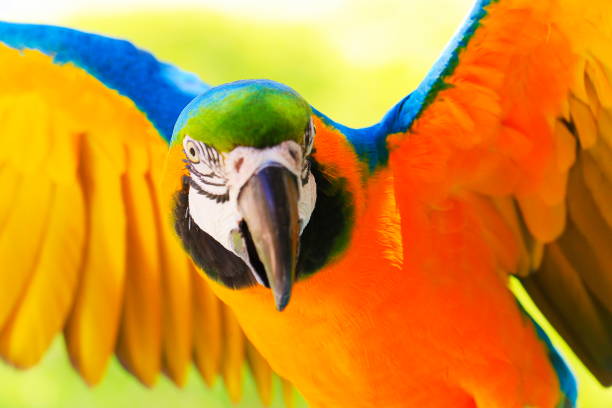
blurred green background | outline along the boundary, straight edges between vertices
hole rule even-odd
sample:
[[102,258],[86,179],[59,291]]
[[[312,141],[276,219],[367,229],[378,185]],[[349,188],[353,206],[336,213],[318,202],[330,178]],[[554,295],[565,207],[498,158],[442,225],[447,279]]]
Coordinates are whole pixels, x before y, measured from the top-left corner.
[[[301,5],[293,10],[291,2],[250,2],[234,2],[232,7],[219,7],[214,0],[210,9],[179,9],[144,6],[140,9],[98,10],[94,13],[81,11],[70,17],[62,16],[50,21],[86,30],[129,39],[139,46],[151,51],[161,59],[198,74],[203,80],[213,85],[244,78],[269,78],[288,84],[304,96],[317,108],[336,120],[351,126],[365,126],[377,121],[391,106],[414,88],[426,73],[471,6],[472,0],[389,0],[374,2],[362,0],[317,2],[318,8]],[[66,356],[62,340],[58,338],[41,365],[23,373],[0,363],[0,408],[205,407],[260,407],[252,379],[245,374],[245,397],[239,405],[231,404],[219,379],[211,390],[205,386],[194,369],[187,385],[183,390],[174,387],[166,378],[160,378],[155,389],[147,389],[125,373],[115,360],[111,363],[104,381],[96,388],[88,388],[72,370]],[[556,334],[552,333],[553,339],[560,347],[577,373],[580,384],[580,407],[585,408],[612,408],[612,390],[603,390],[580,364]],[[552,332],[516,282],[512,286],[528,309]],[[282,407],[278,383],[273,407]],[[303,400],[296,397],[298,407],[305,407]]]

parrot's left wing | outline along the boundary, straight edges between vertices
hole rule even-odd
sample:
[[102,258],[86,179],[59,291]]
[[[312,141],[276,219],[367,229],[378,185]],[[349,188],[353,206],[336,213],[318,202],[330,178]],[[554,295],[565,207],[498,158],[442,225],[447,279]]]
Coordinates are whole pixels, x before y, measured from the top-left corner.
[[[585,2],[580,0],[480,0],[463,27],[423,83],[389,112],[381,123],[370,129],[376,135],[367,146],[360,139],[353,143],[357,150],[362,149],[375,166],[387,161],[393,170],[398,205],[402,218],[405,252],[427,244],[427,234],[413,238],[420,224],[451,231],[457,228],[452,217],[440,218],[441,212],[453,212],[479,226],[469,234],[477,234],[488,244],[482,252],[483,260],[494,259],[494,269],[517,274],[537,304],[602,384],[612,385],[612,4],[607,0]],[[414,206],[420,206],[427,219],[414,219]]]
[[0,23],[0,357],[23,369],[38,363],[58,332],[64,331],[69,355],[76,369],[90,385],[99,382],[113,351],[129,371],[146,385],[152,385],[162,370],[178,385],[184,384],[190,361],[194,361],[208,384],[221,372],[232,400],[240,399],[243,361],[248,358],[264,403],[271,401],[271,368],[246,340],[232,312],[215,297],[183,251],[169,223],[172,199],[159,187],[174,122],[190,99],[209,88],[194,76],[163,63],[128,42],[57,27]]

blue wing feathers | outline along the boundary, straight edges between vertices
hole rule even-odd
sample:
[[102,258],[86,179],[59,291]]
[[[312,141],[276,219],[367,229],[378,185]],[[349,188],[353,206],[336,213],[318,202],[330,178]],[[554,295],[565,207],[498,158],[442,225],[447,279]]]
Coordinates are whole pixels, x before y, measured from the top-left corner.
[[414,121],[433,100],[438,92],[444,88],[444,79],[452,73],[458,64],[461,51],[464,49],[483,19],[487,14],[486,6],[499,0],[478,0],[467,18],[427,75],[415,91],[406,97],[390,110],[382,122],[390,122],[389,127],[390,133],[406,132]]
[[313,112],[327,125],[338,130],[347,137],[359,158],[366,163],[370,171],[373,171],[380,163],[384,162],[387,152],[385,145],[385,140],[382,138],[377,138],[372,136],[385,132],[383,128],[384,123],[379,123],[370,127],[356,129],[348,127],[334,121],[313,107]]
[[552,343],[550,339],[546,333],[527,311],[519,301],[518,299],[515,299],[518,306],[522,313],[533,325],[539,338],[544,342],[547,350],[548,357],[557,375],[559,381],[560,389],[565,399],[564,403],[566,404],[564,408],[569,404],[569,408],[575,407],[578,393],[578,387],[576,379],[574,375],[564,359],[556,348]]
[[552,364],[558,377],[561,391],[571,407],[576,407],[577,394],[578,392],[576,379],[569,367],[559,352],[554,346],[549,338],[542,328],[528,315],[535,327],[539,338],[545,343],[548,353],[548,357]]
[[359,129],[353,129],[337,123],[317,112],[327,124],[343,132],[352,144],[360,158],[368,164],[370,171],[374,171],[378,166],[383,166],[387,164],[389,154],[386,143],[387,136],[395,133],[406,132],[418,117],[433,100],[439,91],[445,88],[444,79],[450,75],[458,64],[461,53],[480,24],[481,20],[487,15],[486,6],[499,0],[478,0],[467,18],[425,78],[420,84],[415,91],[405,97],[386,113],[380,122],[370,127]]
[[[110,88],[131,99],[147,116],[167,141],[171,138],[173,126],[183,108],[196,96],[209,88],[194,75],[182,71],[168,64],[162,63],[150,54],[137,48],[129,42],[61,27],[0,22],[0,41],[16,49],[36,49],[53,56],[57,63],[72,63],[84,69]],[[389,134],[406,131],[444,85],[443,79],[451,73],[458,62],[460,53],[486,13],[485,7],[495,0],[479,0],[462,27],[417,89],[394,106],[379,123],[367,128],[355,129],[337,123],[315,110],[324,121],[345,134],[359,156],[368,166],[371,171],[387,164],[388,158],[386,139]]]
[[[194,75],[180,70],[174,66],[158,61],[153,55],[136,47],[128,41],[116,39],[66,28],[53,26],[0,22],[0,41],[15,49],[35,49],[53,57],[57,64],[71,63],[85,70],[108,87],[131,99],[147,116],[167,142],[170,141],[176,120],[183,109],[193,98],[210,88]],[[380,163],[385,162],[387,154],[384,137],[377,138],[372,135],[386,134],[383,122],[369,128],[353,129],[334,122],[321,113],[314,111],[328,124],[345,133],[358,154],[369,166],[372,170]]]
[[131,99],[155,126],[166,141],[170,140],[174,123],[182,109],[196,96],[209,88],[194,75],[180,70],[168,64],[160,62],[148,52],[138,49],[128,41],[110,38],[60,27],[0,22],[0,41],[15,49],[35,49],[53,57],[57,64],[71,63],[85,70],[108,87]]

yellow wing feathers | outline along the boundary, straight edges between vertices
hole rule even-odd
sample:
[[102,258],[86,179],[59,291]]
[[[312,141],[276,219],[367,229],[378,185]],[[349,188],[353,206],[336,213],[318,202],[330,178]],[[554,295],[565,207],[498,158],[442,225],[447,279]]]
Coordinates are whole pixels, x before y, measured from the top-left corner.
[[[598,94],[591,88],[592,93],[587,100],[574,99],[564,126],[570,128],[578,144],[577,157],[567,180],[567,215],[564,219],[565,228],[559,238],[544,247],[542,266],[522,281],[528,292],[581,359],[604,385],[612,385],[612,293],[612,254],[610,250],[612,242],[612,174],[608,168],[612,159],[612,145],[605,140],[612,135],[606,127],[606,118],[611,111],[604,107]],[[585,84],[589,85],[590,77],[585,71]]]
[[[566,106],[555,126],[556,155],[559,171],[571,167],[562,179],[564,215],[562,231],[555,235],[556,240],[544,247],[541,266],[522,282],[539,306],[595,376],[605,385],[612,385],[612,250],[612,119],[612,30],[612,17],[602,2],[597,2],[590,11],[576,11],[576,15],[566,17],[577,31],[571,35],[578,59]],[[588,19],[579,23],[578,17]]]
[[159,185],[167,152],[166,143],[130,100],[109,89],[84,71],[71,65],[57,65],[47,56],[35,51],[18,51],[0,45],[0,63],[3,72],[0,78],[0,161],[0,307],[0,356],[16,366],[26,368],[39,362],[55,336],[63,330],[70,358],[85,381],[90,384],[99,383],[114,352],[124,366],[144,384],[152,386],[162,371],[180,386],[185,384],[188,366],[193,361],[209,385],[221,374],[233,401],[240,399],[243,369],[247,358],[264,402],[271,402],[272,370],[246,339],[232,313],[212,293],[183,251],[169,223],[169,197]]

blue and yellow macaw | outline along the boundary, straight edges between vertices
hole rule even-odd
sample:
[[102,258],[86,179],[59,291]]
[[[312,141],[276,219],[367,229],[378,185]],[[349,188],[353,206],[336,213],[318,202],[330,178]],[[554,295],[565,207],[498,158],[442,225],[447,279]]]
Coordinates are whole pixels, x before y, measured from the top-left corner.
[[291,88],[268,80],[247,80],[211,87],[124,41],[57,27],[0,23],[0,277],[0,355],[19,368],[36,365],[57,333],[62,330],[73,365],[89,384],[98,383],[113,351],[130,373],[149,386],[162,371],[180,386],[192,359],[209,383],[220,372],[233,399],[240,397],[240,368],[247,357],[265,403],[269,401],[272,370],[297,387],[313,407],[573,407],[577,388],[570,370],[541,329],[523,311],[506,285],[510,274],[518,276],[535,302],[602,384],[612,385],[612,5],[606,0],[594,0],[587,5],[577,0],[481,0],[424,81],[373,126],[355,130],[335,122],[315,109]]

